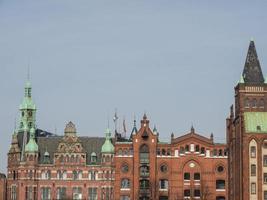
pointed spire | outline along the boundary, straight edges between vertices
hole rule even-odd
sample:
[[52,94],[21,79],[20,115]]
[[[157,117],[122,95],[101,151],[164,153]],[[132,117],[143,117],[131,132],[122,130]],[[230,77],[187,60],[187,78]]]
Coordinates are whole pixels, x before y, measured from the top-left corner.
[[257,54],[254,42],[255,41],[251,40],[249,46],[248,50],[245,64],[243,72],[244,83],[264,83],[264,80],[260,64]]
[[134,124],[131,134],[131,138],[132,136],[132,135],[137,133],[137,131],[136,120],[134,116]]

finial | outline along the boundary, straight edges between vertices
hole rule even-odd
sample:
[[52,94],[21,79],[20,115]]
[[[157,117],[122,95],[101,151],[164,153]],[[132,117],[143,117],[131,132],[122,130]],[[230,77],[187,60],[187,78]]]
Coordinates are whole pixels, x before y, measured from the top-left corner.
[[211,133],[210,138],[213,142],[214,137],[213,134],[214,133]]
[[144,112],[143,119],[146,120],[147,118],[146,112]]
[[194,133],[195,131],[194,126],[193,128],[193,124],[192,123],[191,129],[191,133]]
[[172,131],[171,138],[172,139],[174,139],[174,133]]

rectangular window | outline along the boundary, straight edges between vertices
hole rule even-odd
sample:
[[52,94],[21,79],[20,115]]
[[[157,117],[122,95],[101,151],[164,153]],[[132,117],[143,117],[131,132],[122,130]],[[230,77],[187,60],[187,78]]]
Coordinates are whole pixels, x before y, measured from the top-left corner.
[[25,199],[28,200],[33,200],[33,187],[29,186],[25,186],[27,187],[24,189],[26,189],[25,192]]
[[57,188],[57,198],[58,200],[61,199],[66,199],[66,188],[64,187],[61,187]]
[[256,183],[251,183],[251,194],[256,194]]
[[194,173],[194,180],[200,180],[200,173]]
[[200,197],[200,190],[199,189],[195,189],[194,192],[194,197]]
[[190,197],[190,191],[191,190],[188,189],[184,190],[184,197]]
[[257,165],[253,164],[251,166],[251,176],[256,176],[256,166]]
[[88,199],[89,200],[97,200],[97,188],[89,188],[88,191],[88,196],[89,194]]
[[72,199],[74,200],[78,200],[82,199],[82,188],[80,187],[75,187],[73,188],[73,192]]
[[17,193],[16,186],[12,186],[11,189],[11,200],[17,200]]
[[267,191],[264,191],[264,200],[267,200]]
[[41,190],[41,200],[50,200],[51,198],[51,188],[47,187],[42,187]]
[[267,184],[267,173],[265,173],[264,172],[263,177],[264,184]]
[[267,166],[267,155],[263,155],[263,164],[266,168]]
[[159,185],[160,189],[168,189],[168,180],[164,179],[159,181]]
[[251,158],[256,158],[256,147],[255,146],[251,146],[250,148],[251,152]]
[[184,180],[190,180],[190,173],[184,173]]

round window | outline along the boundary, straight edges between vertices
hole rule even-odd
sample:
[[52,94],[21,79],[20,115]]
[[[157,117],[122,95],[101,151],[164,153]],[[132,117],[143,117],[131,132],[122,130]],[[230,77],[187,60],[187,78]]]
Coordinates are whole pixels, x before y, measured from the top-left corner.
[[167,165],[164,164],[160,166],[160,170],[162,173],[166,173],[168,170],[168,169]]
[[121,170],[123,173],[127,173],[129,170],[129,168],[127,164],[123,164],[121,168]]
[[222,173],[224,171],[224,167],[221,165],[217,167],[217,171],[220,173]]

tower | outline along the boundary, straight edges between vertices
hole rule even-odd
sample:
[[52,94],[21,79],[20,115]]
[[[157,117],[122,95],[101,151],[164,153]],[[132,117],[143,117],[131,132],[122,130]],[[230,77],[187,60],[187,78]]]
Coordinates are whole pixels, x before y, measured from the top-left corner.
[[33,102],[31,93],[32,91],[31,83],[30,83],[29,79],[28,79],[25,85],[24,97],[22,103],[21,103],[19,108],[20,112],[19,130],[19,133],[23,133],[23,138],[22,149],[21,158],[22,162],[24,160],[25,146],[27,143],[28,142],[31,128],[35,128],[36,126],[35,121],[36,123],[36,107],[34,103]]
[[267,85],[264,80],[259,60],[257,54],[254,41],[250,41],[244,68],[241,78],[235,89],[235,106],[231,106],[230,116],[226,119],[227,127],[227,142],[229,150],[228,165],[229,177],[229,200],[251,200],[266,199],[267,195],[267,115]]

